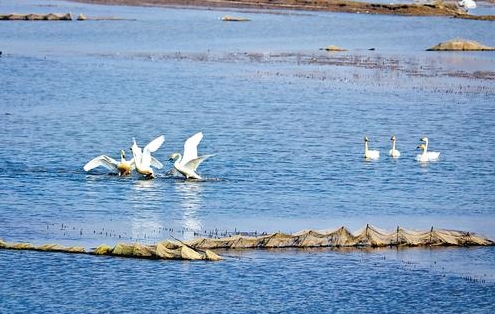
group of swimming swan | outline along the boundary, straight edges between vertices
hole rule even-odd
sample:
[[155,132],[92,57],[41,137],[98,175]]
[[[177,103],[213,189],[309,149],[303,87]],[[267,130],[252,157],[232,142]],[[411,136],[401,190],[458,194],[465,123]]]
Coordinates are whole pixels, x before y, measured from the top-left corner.
[[[142,150],[137,144],[133,137],[133,143],[130,149],[134,157],[130,160],[126,160],[125,151],[121,149],[121,155],[120,162],[106,155],[100,155],[89,161],[83,168],[85,171],[89,171],[97,167],[101,166],[106,168],[113,172],[117,172],[119,176],[130,176],[133,170],[142,175],[146,178],[150,179],[155,177],[153,168],[159,169],[163,169],[163,164],[150,154],[159,149],[165,140],[164,136],[162,135],[148,143]],[[199,132],[185,140],[183,156],[179,153],[172,153],[169,160],[174,162],[174,169],[181,174],[187,179],[195,179],[202,180],[201,176],[196,173],[197,169],[202,162],[213,155],[205,155],[198,157],[197,152],[197,147],[203,136],[202,132]]]
[[[422,162],[434,161],[439,158],[440,152],[428,152],[428,145],[429,141],[427,137],[423,137],[419,140],[422,142],[417,148],[422,149],[422,153],[417,155],[416,158],[417,161]],[[377,150],[370,150],[368,147],[369,138],[366,135],[364,138],[364,158],[367,160],[374,160],[379,159],[381,153]],[[393,158],[399,158],[401,154],[399,150],[396,149],[396,137],[395,135],[391,137],[392,147],[389,152],[389,156]]]

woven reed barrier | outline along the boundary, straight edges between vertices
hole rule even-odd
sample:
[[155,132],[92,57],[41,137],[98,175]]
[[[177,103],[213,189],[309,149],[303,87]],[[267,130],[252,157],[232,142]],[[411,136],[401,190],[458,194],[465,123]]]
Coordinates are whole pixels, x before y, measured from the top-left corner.
[[267,248],[301,248],[324,247],[391,247],[408,246],[412,247],[425,246],[490,246],[495,244],[492,240],[479,236],[474,233],[454,230],[436,229],[432,228],[427,231],[417,231],[407,230],[399,227],[393,232],[386,232],[368,224],[363,230],[354,234],[350,232],[347,228],[343,227],[333,231],[323,232],[311,230],[302,231],[294,234],[276,233],[255,237],[239,235],[219,239],[211,238],[200,238],[192,240],[187,243],[190,247],[201,249],[244,249]]
[[331,248],[396,247],[447,246],[490,246],[495,245],[494,241],[471,232],[431,228],[427,231],[419,231],[407,230],[399,227],[393,232],[384,231],[368,224],[361,231],[354,233],[343,227],[327,232],[311,230],[306,230],[292,234],[288,234],[279,232],[260,236],[246,236],[240,234],[222,238],[196,238],[185,242],[178,240],[173,241],[165,240],[153,245],[134,243],[119,243],[112,248],[106,245],[101,245],[87,252],[84,247],[78,246],[65,247],[58,244],[47,244],[39,246],[35,246],[29,243],[8,243],[0,239],[0,249],[57,252],[139,258],[154,259],[195,260],[217,261],[223,258],[210,250],[219,249],[260,249],[283,248],[316,248],[327,247]]

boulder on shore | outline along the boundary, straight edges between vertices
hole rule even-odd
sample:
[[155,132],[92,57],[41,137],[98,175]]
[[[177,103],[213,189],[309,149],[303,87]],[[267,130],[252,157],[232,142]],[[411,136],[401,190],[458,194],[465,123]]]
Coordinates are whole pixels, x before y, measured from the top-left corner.
[[65,13],[67,14],[60,13],[38,14],[19,14],[14,13],[10,14],[0,14],[0,20],[12,20],[41,21],[59,21],[61,20],[66,21],[70,21],[73,19],[71,13]]
[[347,51],[347,49],[332,45],[330,45],[324,48],[323,49],[327,51]]
[[181,243],[177,243],[166,240],[158,243],[156,249],[156,253],[160,258],[165,259],[171,259],[192,260],[204,260],[205,256],[189,247],[184,245]]
[[452,39],[438,44],[434,46],[427,49],[427,51],[491,51],[495,50],[495,47],[486,46],[472,40],[458,39]]
[[228,15],[224,15],[226,16],[222,17],[222,21],[228,21],[239,22],[243,22],[250,21],[250,19],[242,17],[237,17]]
[[112,252],[112,248],[110,246],[106,245],[101,245],[94,249],[93,254],[98,255],[110,255]]

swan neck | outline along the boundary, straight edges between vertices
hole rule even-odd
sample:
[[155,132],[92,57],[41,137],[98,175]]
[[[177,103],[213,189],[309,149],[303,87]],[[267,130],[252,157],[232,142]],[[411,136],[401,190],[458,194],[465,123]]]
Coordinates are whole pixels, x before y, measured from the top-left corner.
[[182,155],[179,153],[177,153],[177,158],[175,162],[174,163],[175,166],[179,166],[182,160]]
[[424,145],[420,148],[422,148],[422,151],[421,156],[422,156],[426,157],[427,153],[426,152],[426,146]]
[[132,149],[131,149],[133,156],[134,161],[136,168],[140,168],[141,166],[141,159],[137,157],[139,157],[139,156],[136,152],[134,148]]

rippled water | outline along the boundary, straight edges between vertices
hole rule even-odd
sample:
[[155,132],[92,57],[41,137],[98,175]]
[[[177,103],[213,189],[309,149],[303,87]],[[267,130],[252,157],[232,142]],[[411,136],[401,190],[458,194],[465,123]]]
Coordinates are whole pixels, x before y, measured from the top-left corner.
[[[308,251],[251,252],[237,259],[214,263],[166,262],[26,252],[10,252],[0,251],[0,267],[16,263],[14,273],[0,282],[2,299],[10,301],[5,304],[5,312],[17,311],[38,313],[55,312],[87,313],[91,312],[180,312],[215,313],[224,311],[242,313],[320,312],[329,313],[395,313],[399,312],[430,313],[491,313],[495,307],[493,303],[493,285],[447,274],[442,264],[397,261],[401,253],[391,250],[370,253],[354,251]],[[436,252],[422,251],[420,255],[428,254],[435,255],[432,259],[441,259],[444,254],[459,258],[475,257],[478,252],[468,249],[458,249],[451,252]],[[488,252],[493,256],[493,248],[488,248],[480,254],[485,259]]]
[[[495,53],[431,53],[423,50],[441,41],[455,37],[467,37],[495,47],[491,23],[443,18],[424,18],[301,12],[244,12],[103,6],[47,1],[0,1],[0,12],[59,12],[123,18],[115,21],[55,22],[2,22],[0,30],[0,96],[0,136],[3,144],[0,153],[0,238],[10,241],[92,246],[130,240],[151,243],[174,236],[188,238],[197,233],[248,231],[295,232],[304,229],[332,229],[344,225],[355,231],[368,223],[393,231],[399,225],[411,229],[447,228],[467,230],[495,238],[495,158],[490,140],[495,137]],[[434,250],[300,251],[224,252],[237,257],[218,263],[161,262],[26,252],[0,251],[0,270],[9,277],[0,283],[1,310],[8,312],[113,312],[165,310],[216,312],[226,308],[236,312],[492,312],[495,277],[493,248],[457,249]],[[104,168],[85,173],[81,166],[103,152],[117,158],[121,149],[128,149],[134,136],[142,146],[162,133],[167,139],[155,156],[167,165],[153,181],[109,176]],[[169,153],[182,149],[184,139],[200,130],[205,134],[198,151],[217,154],[200,165],[205,182],[186,182],[167,174]],[[431,149],[442,152],[440,161],[423,166],[414,161],[420,136],[429,135]],[[372,148],[381,150],[381,160],[366,163],[362,157],[364,135],[370,136]],[[396,135],[402,156],[398,161],[387,158],[392,133]],[[224,23],[218,19],[225,14],[246,15],[253,20],[248,23]],[[330,55],[318,49],[333,44],[349,48],[349,52]]]

